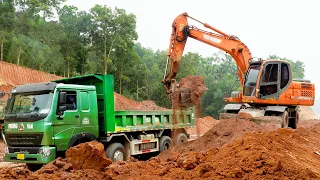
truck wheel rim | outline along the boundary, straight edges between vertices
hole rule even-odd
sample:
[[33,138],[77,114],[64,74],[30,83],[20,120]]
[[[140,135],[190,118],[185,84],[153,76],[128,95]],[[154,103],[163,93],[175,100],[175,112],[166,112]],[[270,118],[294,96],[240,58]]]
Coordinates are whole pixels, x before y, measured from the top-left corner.
[[117,150],[114,154],[114,161],[123,161],[123,156],[124,156],[122,152],[119,150]]
[[169,143],[165,143],[164,146],[164,150],[166,150],[170,149],[170,144]]

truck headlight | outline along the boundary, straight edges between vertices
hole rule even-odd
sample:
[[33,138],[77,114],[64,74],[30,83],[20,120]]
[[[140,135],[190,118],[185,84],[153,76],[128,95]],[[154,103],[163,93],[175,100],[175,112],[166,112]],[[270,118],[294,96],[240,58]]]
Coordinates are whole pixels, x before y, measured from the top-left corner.
[[38,153],[42,155],[43,158],[47,157],[51,155],[51,152],[49,148],[44,148],[46,147],[39,149],[39,152]]

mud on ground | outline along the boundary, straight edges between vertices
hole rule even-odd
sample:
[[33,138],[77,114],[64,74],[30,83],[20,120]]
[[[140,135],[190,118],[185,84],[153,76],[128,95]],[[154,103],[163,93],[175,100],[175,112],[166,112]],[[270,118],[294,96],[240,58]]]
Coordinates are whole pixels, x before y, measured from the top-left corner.
[[[173,153],[164,152],[158,156],[146,161],[139,161],[132,159],[126,162],[118,162],[110,164],[104,162],[108,162],[101,147],[98,142],[93,142],[82,145],[70,150],[65,159],[59,158],[35,172],[31,172],[24,167],[1,168],[0,179],[107,179],[320,179],[320,126],[319,121],[308,127],[300,127],[295,130],[289,129],[281,129],[275,130],[268,127],[257,125],[245,120],[231,119],[233,120],[225,120],[220,122],[202,136],[195,140],[174,148]],[[77,167],[78,163],[72,164],[72,158],[79,159],[82,155],[87,157],[82,160],[90,162],[90,159],[96,162],[95,166]],[[97,162],[97,158],[106,160],[101,163]],[[81,153],[87,151],[91,153]]]

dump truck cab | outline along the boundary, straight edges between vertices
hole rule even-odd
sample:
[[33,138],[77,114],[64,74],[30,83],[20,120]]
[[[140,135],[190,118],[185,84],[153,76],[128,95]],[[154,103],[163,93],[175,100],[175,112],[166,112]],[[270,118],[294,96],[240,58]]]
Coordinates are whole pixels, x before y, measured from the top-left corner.
[[[98,136],[98,119],[95,113],[90,112],[97,109],[96,101],[88,102],[89,96],[95,97],[95,86],[90,86],[72,85],[58,84],[53,81],[48,83],[43,83],[28,85],[17,86],[12,90],[12,94],[8,104],[7,111],[5,117],[4,130],[4,138],[8,146],[7,150],[8,154],[3,158],[6,160],[16,162],[23,160],[28,163],[48,163],[54,159],[57,151],[67,149],[70,145],[70,139],[80,136],[79,132],[91,132],[87,135],[93,136],[92,139]],[[17,155],[16,152],[23,152]],[[77,95],[81,96],[78,99]],[[92,107],[91,109],[87,107]]]

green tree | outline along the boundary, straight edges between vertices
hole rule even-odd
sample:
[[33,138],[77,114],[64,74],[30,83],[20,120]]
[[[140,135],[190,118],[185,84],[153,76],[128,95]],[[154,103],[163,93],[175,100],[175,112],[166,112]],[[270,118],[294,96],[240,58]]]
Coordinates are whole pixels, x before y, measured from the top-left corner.
[[283,58],[276,55],[269,55],[267,59],[275,59],[288,61],[291,65],[293,76],[293,78],[304,78],[305,68],[304,70],[305,66],[303,62],[298,60],[299,61],[295,61],[285,58],[287,57],[283,57]]

